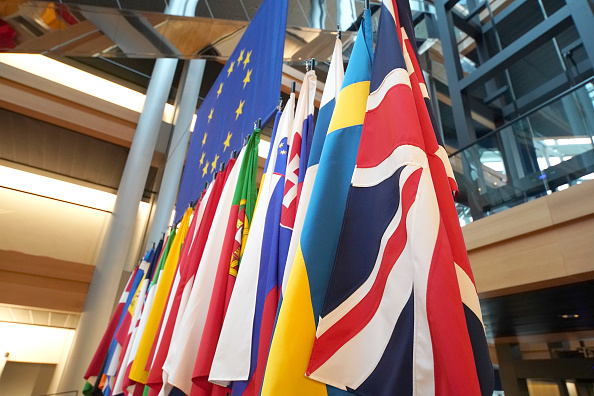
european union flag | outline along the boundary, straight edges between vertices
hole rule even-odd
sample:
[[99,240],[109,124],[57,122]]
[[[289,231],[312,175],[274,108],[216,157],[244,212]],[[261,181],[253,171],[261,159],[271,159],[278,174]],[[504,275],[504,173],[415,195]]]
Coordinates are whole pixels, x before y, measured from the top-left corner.
[[240,41],[197,112],[197,118],[186,161],[176,205],[176,222],[180,219],[189,202],[197,199],[207,180],[211,181],[221,162],[228,160],[232,151],[240,149],[244,138],[253,131],[253,123],[260,117],[265,123],[275,113],[280,93],[287,12],[287,0],[264,0]]

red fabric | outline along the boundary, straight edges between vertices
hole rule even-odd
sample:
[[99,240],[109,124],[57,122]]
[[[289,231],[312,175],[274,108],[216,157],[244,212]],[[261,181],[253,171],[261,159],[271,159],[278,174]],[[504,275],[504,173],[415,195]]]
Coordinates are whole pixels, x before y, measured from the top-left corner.
[[217,345],[224,319],[228,302],[225,297],[231,294],[228,279],[231,259],[235,243],[235,236],[237,229],[237,218],[239,211],[239,205],[234,205],[231,209],[229,218],[227,224],[222,250],[217,269],[213,291],[202,337],[194,368],[192,379],[195,385],[192,392],[192,396],[198,395],[199,391],[194,389],[196,387],[206,391],[210,391],[214,388],[218,388],[208,381],[208,378],[214,357]]
[[11,28],[6,22],[0,19],[0,50],[8,48],[15,48],[16,45],[14,39],[16,36],[16,31]]
[[[410,76],[417,116],[421,127],[424,147],[428,157],[429,167],[434,185],[441,217],[440,225],[428,280],[427,293],[427,311],[433,347],[436,396],[456,394],[462,388],[468,395],[480,395],[481,391],[477,375],[469,377],[468,373],[476,372],[473,350],[467,329],[455,266],[457,263],[474,282],[451,192],[452,185],[446,173],[443,161],[435,155],[438,145],[421,90],[418,82],[424,82],[416,57],[411,56],[414,72]],[[406,39],[405,46],[409,54],[414,54],[410,41]],[[397,12],[396,21],[399,36],[402,43],[402,35]]]
[[275,321],[279,298],[277,285],[267,294],[263,309],[258,348],[258,354],[256,367],[248,384],[242,396],[259,396],[263,381],[264,374],[270,348],[271,340],[273,334]]
[[180,282],[177,290],[169,317],[164,330],[160,346],[155,356],[154,362],[147,381],[147,386],[156,389],[160,389],[163,385],[163,366],[168,354],[181,299],[184,290],[189,281],[195,274],[198,268],[218,203],[226,180],[236,161],[236,159],[230,160],[222,174],[218,175],[212,188],[211,194],[204,211],[203,217],[200,224],[194,240],[190,247],[190,240],[183,243],[190,248],[186,262],[180,270]]

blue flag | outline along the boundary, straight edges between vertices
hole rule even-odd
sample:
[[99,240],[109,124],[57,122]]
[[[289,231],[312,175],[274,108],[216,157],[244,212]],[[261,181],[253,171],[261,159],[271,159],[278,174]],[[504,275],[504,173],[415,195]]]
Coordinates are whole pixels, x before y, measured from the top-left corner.
[[232,151],[241,149],[244,137],[253,132],[253,123],[260,117],[265,124],[275,113],[280,93],[287,12],[287,0],[264,0],[240,41],[197,112],[197,117],[182,178],[176,206],[176,222],[181,218],[189,202],[197,199],[207,180],[211,181],[221,162],[226,162],[230,157]]

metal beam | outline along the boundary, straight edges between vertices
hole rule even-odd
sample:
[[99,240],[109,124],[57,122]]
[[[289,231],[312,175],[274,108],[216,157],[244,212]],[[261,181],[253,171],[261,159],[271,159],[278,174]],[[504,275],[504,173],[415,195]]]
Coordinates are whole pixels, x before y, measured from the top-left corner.
[[[559,75],[551,79],[529,93],[517,99],[516,104],[518,111],[520,114],[549,99],[559,94],[570,87],[570,82],[565,74],[559,74]],[[588,60],[584,60],[578,64],[578,75],[575,79],[579,82],[585,77],[590,75],[591,66]],[[513,104],[507,104],[502,110],[502,115],[504,118],[514,115],[516,111]]]
[[503,10],[495,16],[493,17],[493,21],[490,21],[482,26],[482,30],[483,34],[487,33],[493,27],[493,23],[497,24],[507,17],[511,15],[522,6],[525,5],[528,0],[515,0],[508,6]]
[[467,93],[462,91],[459,84],[463,74],[454,30],[453,13],[448,10],[448,0],[440,0],[435,3],[436,13],[438,31],[442,46],[442,51],[447,78],[449,94],[451,100],[455,126],[457,133],[458,143],[461,147],[470,143],[476,139],[476,134],[472,124],[472,120],[469,102]]
[[549,40],[565,28],[571,25],[571,15],[568,6],[565,6],[550,17],[542,22],[480,66],[473,72],[460,81],[460,88],[463,90],[470,90],[480,85],[499,74],[517,61]]
[[456,27],[476,40],[478,40],[482,35],[482,30],[480,26],[476,24],[473,20],[468,20],[461,12],[456,9],[454,9],[451,11],[454,24]]
[[487,2],[488,1],[484,0],[477,4],[475,5],[473,9],[469,11],[469,12],[465,17],[466,20],[471,20],[486,6]]
[[591,39],[594,38],[594,13],[591,5],[588,4],[588,0],[567,0],[567,7],[569,7],[570,12],[575,24],[575,26],[582,40],[584,47],[592,65],[594,66],[594,40]]
[[459,1],[460,0],[445,0],[444,3],[445,9],[448,10],[452,9]]

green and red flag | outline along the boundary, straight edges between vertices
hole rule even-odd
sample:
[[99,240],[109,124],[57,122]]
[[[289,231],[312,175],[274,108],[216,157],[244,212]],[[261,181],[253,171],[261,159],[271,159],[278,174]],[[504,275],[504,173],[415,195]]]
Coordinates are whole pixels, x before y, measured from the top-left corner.
[[256,176],[258,165],[258,146],[260,138],[260,129],[256,129],[250,137],[244,149],[239,176],[226,229],[221,255],[219,260],[213,293],[210,303],[204,330],[195,364],[193,375],[194,384],[213,395],[226,395],[226,388],[215,386],[207,381],[226,310],[231,294],[249,231],[257,197]]

